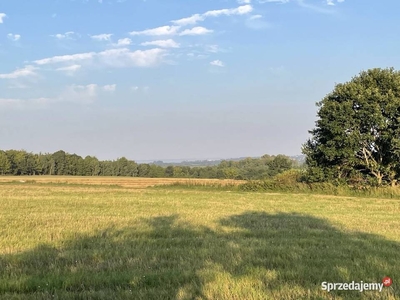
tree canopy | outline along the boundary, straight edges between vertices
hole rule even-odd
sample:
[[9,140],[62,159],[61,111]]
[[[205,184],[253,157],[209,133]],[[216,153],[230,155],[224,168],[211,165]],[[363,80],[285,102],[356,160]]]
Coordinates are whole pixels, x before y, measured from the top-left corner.
[[269,178],[292,168],[296,164],[293,160],[286,156],[282,155],[273,156],[265,155],[260,158],[249,158],[238,161],[231,161],[225,160],[215,166],[194,167],[184,166],[170,166],[164,167],[153,164],[139,164],[124,157],[113,160],[102,161],[93,156],[87,156],[83,158],[79,155],[67,153],[61,150],[52,154],[46,153],[33,154],[23,150],[12,150],[0,151],[0,175],[61,175],[84,176],[119,176],[140,177],[159,178],[164,177],[187,178],[207,178],[230,179],[264,179]]
[[387,184],[395,185],[400,176],[400,72],[393,69],[380,69],[376,68],[361,72],[358,76],[353,77],[350,81],[343,84],[337,84],[332,92],[316,105],[319,107],[317,125],[310,133],[312,136],[303,147],[303,152],[306,156],[306,162],[308,166],[308,177],[310,181],[340,180],[349,182],[356,180],[364,182],[374,183],[378,185]]

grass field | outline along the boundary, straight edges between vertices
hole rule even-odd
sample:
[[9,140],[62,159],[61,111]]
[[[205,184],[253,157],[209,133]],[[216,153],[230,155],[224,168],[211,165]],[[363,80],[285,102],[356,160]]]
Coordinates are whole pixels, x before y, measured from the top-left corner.
[[[25,182],[33,178],[0,177],[0,299],[400,299],[400,201],[391,199],[356,198],[317,195],[248,193],[232,191],[156,188],[144,188],[175,181],[160,179],[43,177],[32,182]],[[338,291],[329,293],[321,289],[321,282],[380,282],[384,276],[390,276],[395,283],[381,292]]]

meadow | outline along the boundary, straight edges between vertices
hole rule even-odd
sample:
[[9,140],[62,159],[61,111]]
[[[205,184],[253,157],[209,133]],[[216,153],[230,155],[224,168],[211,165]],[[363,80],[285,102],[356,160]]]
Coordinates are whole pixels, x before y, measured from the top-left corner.
[[[189,180],[193,184],[215,186],[211,189],[168,187],[170,183],[188,181],[171,179],[66,177],[0,177],[0,299],[400,299],[400,200],[308,194],[242,192],[228,188],[238,182],[215,180]],[[393,279],[393,285],[384,289],[381,293],[373,291],[322,291],[321,282],[381,282],[386,275]]]

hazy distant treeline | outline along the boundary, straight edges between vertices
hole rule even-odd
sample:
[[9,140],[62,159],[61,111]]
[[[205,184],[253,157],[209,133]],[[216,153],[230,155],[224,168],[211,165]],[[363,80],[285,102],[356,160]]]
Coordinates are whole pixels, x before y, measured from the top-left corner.
[[292,168],[296,166],[296,162],[286,156],[282,155],[273,156],[265,155],[258,159],[250,158],[239,161],[223,161],[215,166],[198,167],[176,166],[161,167],[154,164],[139,164],[124,157],[113,160],[100,161],[95,156],[87,156],[84,158],[75,154],[70,154],[63,151],[58,151],[52,154],[48,153],[33,154],[23,150],[12,150],[0,151],[0,175],[61,175],[84,176],[120,176],[137,177],[160,178],[164,177],[187,178],[206,178],[229,179],[260,179],[269,178]]

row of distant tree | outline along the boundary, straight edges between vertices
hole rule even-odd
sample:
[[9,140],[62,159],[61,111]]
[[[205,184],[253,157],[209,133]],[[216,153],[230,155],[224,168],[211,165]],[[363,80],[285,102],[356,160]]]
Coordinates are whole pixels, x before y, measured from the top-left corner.
[[21,150],[12,150],[0,151],[0,175],[59,175],[82,176],[122,176],[137,177],[160,178],[166,177],[185,178],[207,178],[230,179],[240,179],[251,180],[269,178],[297,166],[296,162],[287,156],[281,155],[273,156],[265,155],[257,159],[253,158],[249,158],[239,161],[223,161],[215,166],[198,167],[180,166],[170,166],[164,167],[153,164],[139,164],[124,157],[113,160],[100,161],[95,156],[87,156],[84,158],[75,154],[70,154],[63,151],[58,151],[52,154],[48,153],[44,154],[36,154]]

